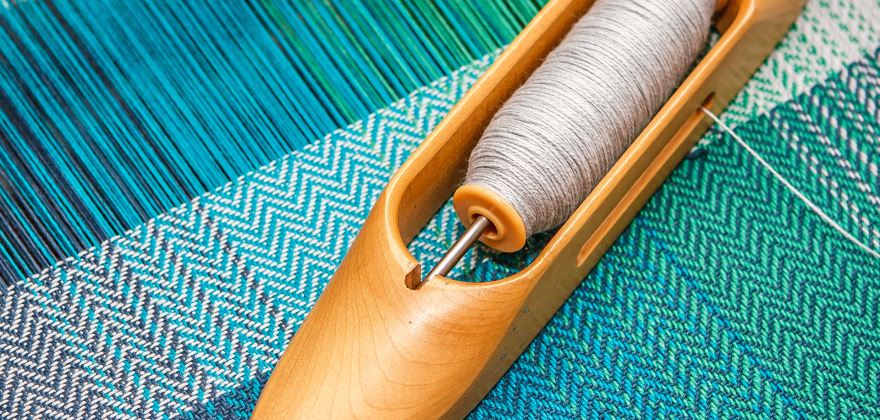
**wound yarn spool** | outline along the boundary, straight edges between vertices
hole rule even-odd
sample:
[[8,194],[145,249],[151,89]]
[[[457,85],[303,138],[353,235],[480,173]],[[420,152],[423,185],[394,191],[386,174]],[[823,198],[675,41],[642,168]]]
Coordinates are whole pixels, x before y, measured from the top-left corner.
[[[469,210],[460,209],[460,202],[469,202],[458,193],[471,187],[482,188],[505,202],[517,212],[524,225],[526,237],[562,224],[589,194],[658,111],[684,78],[706,41],[716,0],[598,0],[522,87],[518,89],[493,118],[471,155],[464,187],[456,193],[456,206],[460,217],[467,217]],[[503,251],[516,250],[494,246]]]

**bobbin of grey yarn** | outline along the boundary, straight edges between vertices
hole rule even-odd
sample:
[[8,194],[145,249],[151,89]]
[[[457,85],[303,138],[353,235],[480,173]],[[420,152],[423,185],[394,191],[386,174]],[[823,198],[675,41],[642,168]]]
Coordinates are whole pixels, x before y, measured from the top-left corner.
[[480,238],[491,247],[508,252],[520,249],[529,235],[561,225],[573,213],[660,109],[684,77],[706,41],[716,0],[598,0],[536,71],[513,95],[495,115],[471,155],[465,183],[455,194],[454,202],[459,218],[467,225],[478,215],[487,216],[494,226]]

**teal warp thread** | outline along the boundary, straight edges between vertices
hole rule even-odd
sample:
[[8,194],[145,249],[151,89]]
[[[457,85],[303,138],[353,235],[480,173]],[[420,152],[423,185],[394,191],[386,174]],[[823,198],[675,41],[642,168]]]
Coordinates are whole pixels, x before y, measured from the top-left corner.
[[543,4],[543,0],[438,1],[326,0],[184,2],[177,0],[115,2],[107,0],[16,1],[0,8],[0,277],[5,283],[27,276],[223,184],[367,114],[511,41]]

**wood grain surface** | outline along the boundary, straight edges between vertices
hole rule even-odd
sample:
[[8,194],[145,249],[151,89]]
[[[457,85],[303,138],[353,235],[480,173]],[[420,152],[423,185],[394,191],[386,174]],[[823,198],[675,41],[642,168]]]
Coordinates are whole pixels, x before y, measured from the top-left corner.
[[394,176],[378,200],[341,265],[283,355],[263,391],[251,418],[255,420],[308,419],[458,419],[467,415],[490,390],[572,292],[710,124],[698,108],[702,104],[719,113],[778,43],[802,8],[804,0],[729,0],[715,21],[723,36],[575,213],[557,233],[534,262],[515,276],[489,283],[465,283],[439,277],[416,288],[422,269],[405,247],[461,183],[469,154],[495,111],[523,83],[579,17],[587,11],[593,1],[553,0],[540,12]]

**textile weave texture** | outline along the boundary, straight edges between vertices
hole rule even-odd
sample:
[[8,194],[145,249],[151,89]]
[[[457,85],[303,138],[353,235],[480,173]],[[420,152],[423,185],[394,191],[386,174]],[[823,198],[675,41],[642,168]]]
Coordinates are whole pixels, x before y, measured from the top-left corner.
[[[880,418],[880,264],[830,228],[721,132],[712,129],[695,152],[678,167],[558,313],[472,414],[472,419],[689,418]],[[397,169],[497,57],[498,50],[349,125],[107,241],[66,258],[39,274],[19,281],[0,302],[0,419],[246,419],[279,356],[326,285],[382,188]],[[880,250],[880,85],[880,1],[812,1],[788,36],[723,116],[746,141],[826,212],[859,239]],[[456,279],[485,281],[500,278],[529,263],[549,235],[535,238],[524,252],[502,256],[477,247],[452,274]],[[424,265],[433,263],[461,230],[449,205],[443,208],[409,247]]]

